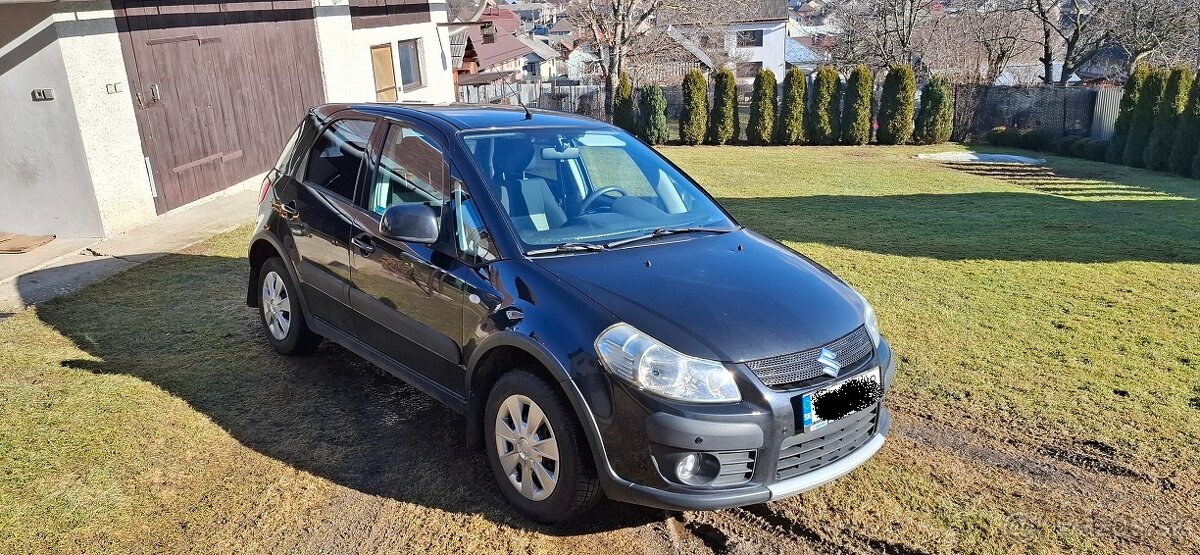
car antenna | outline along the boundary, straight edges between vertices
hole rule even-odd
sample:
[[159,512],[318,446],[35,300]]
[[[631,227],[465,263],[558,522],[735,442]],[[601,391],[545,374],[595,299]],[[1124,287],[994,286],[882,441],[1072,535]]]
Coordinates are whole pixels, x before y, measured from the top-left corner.
[[[523,101],[519,89],[512,90],[513,91],[519,106],[524,110],[524,120],[532,120],[532,114],[530,110]],[[508,83],[505,79],[505,84],[511,86],[511,83]]]

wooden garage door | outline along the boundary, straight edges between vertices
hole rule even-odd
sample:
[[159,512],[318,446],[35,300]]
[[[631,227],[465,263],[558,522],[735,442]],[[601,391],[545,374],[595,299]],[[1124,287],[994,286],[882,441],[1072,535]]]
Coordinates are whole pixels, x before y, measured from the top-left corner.
[[223,189],[270,169],[283,145],[308,108],[324,100],[311,1],[135,1],[114,2],[143,146],[154,178],[156,209],[161,213]]

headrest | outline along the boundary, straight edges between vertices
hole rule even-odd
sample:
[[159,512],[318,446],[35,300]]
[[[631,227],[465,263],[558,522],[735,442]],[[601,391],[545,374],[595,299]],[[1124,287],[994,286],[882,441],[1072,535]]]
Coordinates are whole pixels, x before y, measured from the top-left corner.
[[502,179],[520,179],[525,169],[527,169],[535,154],[535,149],[530,138],[512,137],[497,140],[493,157],[493,165]]

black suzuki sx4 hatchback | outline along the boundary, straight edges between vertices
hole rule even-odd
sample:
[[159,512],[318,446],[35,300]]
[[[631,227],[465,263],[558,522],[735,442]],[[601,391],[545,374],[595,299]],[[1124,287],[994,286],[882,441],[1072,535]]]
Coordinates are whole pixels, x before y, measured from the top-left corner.
[[890,422],[883,400],[894,375],[894,361],[871,306],[855,289],[809,259],[740,225],[687,175],[641,141],[610,125],[566,114],[468,105],[363,104],[318,106],[308,113],[263,183],[259,215],[249,250],[249,304],[258,309],[267,339],[282,355],[311,354],[322,340],[333,341],[466,415],[465,442],[485,450],[491,473],[511,506],[537,522],[559,522],[579,516],[601,497],[669,509],[713,509],[768,502],[803,492],[850,472],[880,450]]

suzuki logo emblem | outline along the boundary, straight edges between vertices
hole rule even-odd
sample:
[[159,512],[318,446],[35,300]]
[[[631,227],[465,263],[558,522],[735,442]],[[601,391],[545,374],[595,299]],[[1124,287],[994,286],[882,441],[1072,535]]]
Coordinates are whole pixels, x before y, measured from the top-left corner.
[[817,361],[825,367],[824,373],[830,376],[837,376],[843,365],[837,360],[837,354],[827,348],[822,348]]

